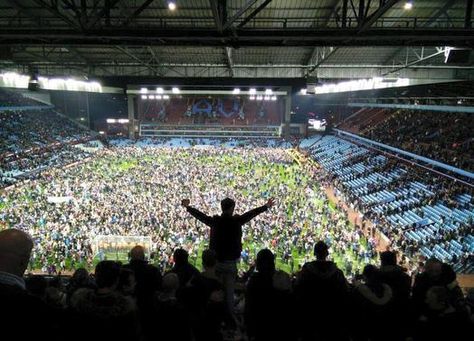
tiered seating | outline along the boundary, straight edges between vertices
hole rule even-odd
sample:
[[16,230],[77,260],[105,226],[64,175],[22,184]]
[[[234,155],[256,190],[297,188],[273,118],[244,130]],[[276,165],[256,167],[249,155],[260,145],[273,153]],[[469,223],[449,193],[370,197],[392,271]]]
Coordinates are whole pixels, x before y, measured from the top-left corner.
[[[283,105],[281,101],[259,101],[253,100],[245,101],[239,98],[221,98],[223,110],[226,114],[219,113],[218,98],[181,97],[183,98],[172,98],[166,101],[158,100],[140,100],[138,103],[138,109],[139,119],[144,123],[154,123],[158,122],[169,125],[187,125],[196,124],[205,125],[252,125],[277,125],[281,124],[283,113]],[[204,110],[193,112],[193,105],[195,105]],[[259,113],[262,109],[265,114],[261,117]],[[242,109],[244,116],[239,116]],[[216,112],[216,117],[213,117],[212,112]]]
[[470,264],[461,266],[461,261],[474,251],[473,223],[474,219],[474,201],[471,195],[467,193],[457,194],[447,202],[439,193],[443,193],[447,190],[435,182],[433,186],[420,179],[415,170],[403,164],[390,163],[386,157],[334,136],[325,136],[309,148],[310,155],[327,171],[338,179],[337,183],[348,198],[356,203],[368,216],[384,223],[384,233],[390,234],[399,241],[404,240],[405,246],[414,246],[416,251],[426,257],[435,257],[446,262],[458,263],[457,271],[474,271]]
[[[71,147],[71,145],[87,141],[94,138],[90,131],[79,126],[51,109],[21,110],[17,108],[16,110],[0,110],[0,187],[13,184],[24,178],[32,177],[35,173],[52,166],[59,167],[69,163],[75,162],[86,157],[90,154]],[[5,102],[10,105],[18,105],[17,97],[13,95],[12,100]],[[29,99],[25,104],[31,104]]]
[[38,105],[39,103],[33,100],[23,96],[23,95],[17,92],[15,92],[3,89],[0,89],[0,108],[11,107],[34,106]]
[[338,128],[344,130],[349,131],[355,133],[360,133],[384,120],[387,116],[387,110],[378,108],[362,108],[348,118],[339,125]]
[[392,110],[388,119],[374,123],[373,129],[359,132],[372,139],[399,148],[436,160],[446,163],[465,170],[474,171],[474,155],[472,145],[472,128],[474,125],[474,116],[469,113],[460,113],[432,112],[417,110]]

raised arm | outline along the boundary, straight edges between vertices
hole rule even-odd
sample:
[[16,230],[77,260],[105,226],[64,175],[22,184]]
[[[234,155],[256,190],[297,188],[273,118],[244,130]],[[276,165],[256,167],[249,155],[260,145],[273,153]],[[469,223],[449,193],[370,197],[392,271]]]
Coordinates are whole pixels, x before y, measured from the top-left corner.
[[239,223],[243,224],[247,223],[258,215],[266,211],[274,205],[274,199],[272,198],[270,199],[269,199],[265,205],[258,207],[247,212],[243,214],[239,217]]
[[184,199],[181,203],[183,207],[185,207],[188,212],[194,217],[205,224],[209,226],[211,226],[213,221],[213,218],[209,216],[195,208],[190,206],[190,202],[188,199]]

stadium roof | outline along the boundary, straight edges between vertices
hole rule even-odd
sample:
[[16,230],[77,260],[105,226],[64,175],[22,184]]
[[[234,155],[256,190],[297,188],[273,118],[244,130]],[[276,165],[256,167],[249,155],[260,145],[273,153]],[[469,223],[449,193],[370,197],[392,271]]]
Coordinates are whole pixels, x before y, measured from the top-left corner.
[[474,79],[473,67],[469,65],[445,65],[444,60],[445,46],[473,48],[474,42],[474,30],[472,26],[472,0],[415,0],[411,11],[404,8],[407,1],[391,0],[177,0],[177,9],[171,12],[166,0],[0,0],[0,68],[24,73],[36,69],[43,75],[112,76],[210,77],[296,78],[314,76],[323,79],[365,78],[388,75],[403,77],[446,80],[453,79]]

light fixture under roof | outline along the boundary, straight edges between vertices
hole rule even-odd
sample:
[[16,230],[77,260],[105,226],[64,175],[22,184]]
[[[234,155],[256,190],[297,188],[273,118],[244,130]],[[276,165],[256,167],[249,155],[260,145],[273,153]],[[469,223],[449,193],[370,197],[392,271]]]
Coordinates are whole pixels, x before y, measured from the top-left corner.
[[176,2],[177,1],[168,1],[168,6],[169,10],[173,11],[176,10],[177,7]]
[[413,2],[411,1],[407,1],[404,5],[404,9],[407,10],[411,10],[413,7]]
[[141,88],[140,93],[144,94],[148,93],[148,89],[146,88]]
[[265,92],[266,95],[272,95],[273,92],[272,89],[266,89]]
[[259,95],[255,98],[258,100],[263,100],[263,96],[261,95]]
[[163,99],[169,99],[169,95],[163,95]]
[[240,88],[235,88],[234,87],[233,94],[239,94],[240,92]]
[[251,100],[255,100],[255,96],[250,96],[249,99]]
[[153,100],[154,98],[155,100],[155,96],[153,95],[149,95],[148,98],[149,99]]
[[264,100],[267,101],[269,101],[270,100],[270,96],[264,96]]
[[302,95],[306,95],[307,93],[307,89],[306,88],[302,88],[300,91],[300,92]]
[[164,89],[162,87],[158,87],[157,89],[156,87],[156,93],[161,94],[165,93],[164,92]]
[[172,89],[172,93],[175,94],[179,94],[180,93],[180,89],[177,87],[173,87]]
[[141,98],[142,100],[146,100],[147,98],[147,96],[146,95],[142,95]]
[[162,98],[162,96],[161,95],[157,95],[154,97],[158,100],[161,100]]
[[254,88],[250,88],[249,90],[249,94],[254,95],[256,94],[256,89]]
[[273,101],[276,101],[277,99],[277,97],[275,95],[271,97],[272,102]]

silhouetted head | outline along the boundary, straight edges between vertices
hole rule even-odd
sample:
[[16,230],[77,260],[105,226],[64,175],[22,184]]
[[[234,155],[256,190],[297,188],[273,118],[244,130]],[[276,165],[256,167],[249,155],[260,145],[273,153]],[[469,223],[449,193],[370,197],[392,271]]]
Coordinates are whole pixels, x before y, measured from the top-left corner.
[[319,241],[315,244],[314,249],[314,254],[318,260],[324,260],[328,257],[329,253],[327,244],[326,243],[322,241]]
[[373,265],[369,264],[365,266],[363,271],[363,275],[365,279],[368,283],[379,283],[380,279],[381,278],[379,269]]
[[179,248],[175,250],[173,254],[173,259],[176,266],[178,266],[183,265],[188,263],[188,256],[189,256],[187,251],[181,248]]
[[396,253],[392,251],[385,251],[380,254],[380,259],[382,267],[383,266],[388,266],[395,265],[397,264],[397,260]]
[[162,291],[166,293],[175,293],[179,287],[179,278],[177,274],[173,273],[168,273],[163,277],[162,284]]
[[429,277],[434,278],[438,278],[441,276],[442,272],[442,262],[435,258],[431,258],[429,259],[428,259],[425,265],[425,272]]
[[75,287],[86,287],[90,285],[91,283],[89,273],[85,268],[78,268],[74,273],[71,278],[69,282],[69,284]]
[[129,254],[131,260],[141,260],[141,261],[145,260],[145,250],[142,246],[138,245],[136,245],[136,246],[132,248]]
[[221,207],[223,214],[228,215],[232,215],[234,211],[235,206],[235,202],[234,200],[229,198],[226,198],[221,201]]
[[111,261],[105,260],[107,261],[102,261],[97,264],[95,271],[96,284],[99,289],[103,289],[106,288],[114,290],[117,287],[119,279],[121,266],[115,261]]
[[263,249],[258,252],[256,260],[256,267],[258,272],[263,273],[273,273],[275,270],[275,258],[273,253],[268,249]]
[[202,252],[202,264],[204,269],[210,269],[215,267],[217,262],[216,255],[215,251],[207,249]]
[[33,242],[30,236],[26,233],[17,229],[9,229],[0,231],[0,271],[6,272],[17,276],[22,277],[28,265],[33,246]]

